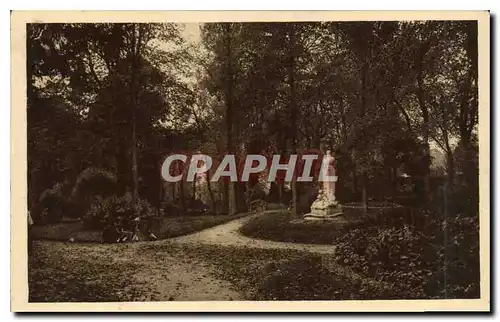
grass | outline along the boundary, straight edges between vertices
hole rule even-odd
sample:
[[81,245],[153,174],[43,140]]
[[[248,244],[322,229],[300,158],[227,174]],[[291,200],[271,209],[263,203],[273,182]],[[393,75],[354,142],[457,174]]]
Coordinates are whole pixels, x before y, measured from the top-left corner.
[[254,238],[264,239],[286,242],[320,244],[332,244],[337,236],[344,231],[344,227],[337,223],[316,221],[306,222],[290,222],[292,215],[285,212],[272,213],[256,217],[252,219],[239,230],[243,235]]
[[48,243],[40,243],[36,242],[33,254],[29,259],[28,267],[29,302],[95,302],[130,301],[140,297],[141,293],[146,293],[150,291],[143,285],[136,284],[131,286],[130,277],[138,266],[131,263],[117,265],[111,260],[106,261],[98,260],[96,255],[98,245],[76,245],[46,242]]
[[[249,300],[356,300],[404,298],[408,297],[393,289],[391,285],[366,278],[348,269],[332,264],[332,259],[326,255],[314,255],[301,251],[281,249],[259,249],[244,247],[166,243],[153,243],[137,244],[138,248],[130,252],[130,244],[101,245],[97,244],[78,244],[43,242],[35,242],[35,250],[29,262],[29,302],[82,302],[141,301],[154,298],[157,291],[152,284],[133,277],[139,271],[151,274],[156,274],[147,258],[161,261],[163,257],[180,261],[192,261],[209,264],[210,270],[219,279],[228,281]],[[165,274],[158,278],[167,278],[176,271],[169,271],[172,266],[160,264]]]
[[92,231],[84,230],[82,221],[72,221],[70,222],[62,222],[50,224],[40,225],[36,225],[32,227],[32,235],[35,240],[40,240],[68,241],[72,236],[76,241],[83,242],[101,242],[101,231]]
[[[158,224],[152,229],[154,234],[160,239],[170,238],[185,235],[218,225],[243,216],[247,214],[237,214],[232,216],[226,215],[221,215],[187,216],[165,217],[160,219]],[[66,241],[73,237],[75,242],[100,243],[102,232],[100,231],[85,230],[82,221],[68,221],[64,222],[37,226],[33,227],[32,233],[35,240],[43,240]]]
[[352,208],[343,209],[344,217],[347,221],[343,223],[328,221],[294,221],[295,217],[289,212],[282,212],[272,213],[256,217],[247,222],[240,230],[243,235],[254,238],[285,242],[313,244],[324,244],[329,245],[337,243],[339,237],[340,237],[353,228],[368,227],[366,226],[377,225],[384,220],[390,220],[394,221],[408,220],[408,215],[410,212],[403,208],[389,208],[385,210],[377,209],[370,209],[366,217],[360,209]]
[[358,274],[347,268],[334,264],[330,255],[315,255],[302,251],[282,249],[261,249],[244,247],[205,245],[144,244],[141,248],[141,253],[150,253],[157,256],[163,252],[185,252],[212,265],[218,278],[229,281],[249,300],[265,301],[270,300],[356,300],[410,298],[411,294],[403,294],[388,283],[382,283]]

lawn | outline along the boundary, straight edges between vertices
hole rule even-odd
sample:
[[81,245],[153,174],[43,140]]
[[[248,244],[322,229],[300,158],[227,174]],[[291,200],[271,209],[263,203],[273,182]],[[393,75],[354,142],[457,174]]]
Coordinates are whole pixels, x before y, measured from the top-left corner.
[[183,251],[214,266],[217,277],[231,282],[240,292],[244,293],[246,299],[259,301],[278,300],[355,300],[413,298],[411,291],[389,283],[383,283],[356,273],[352,270],[335,264],[333,258],[328,255],[316,255],[301,251],[284,249],[263,249],[242,247],[211,245],[186,245],[180,246],[172,244],[143,244],[141,248],[141,253],[157,256],[163,252],[174,252],[181,247]]
[[343,209],[346,221],[342,223],[330,221],[296,221],[297,217],[293,217],[291,213],[283,211],[253,218],[240,229],[241,234],[249,237],[276,241],[313,244],[324,244],[328,245],[335,244],[339,238],[353,228],[368,227],[379,224],[381,221],[388,220],[395,223],[406,222],[410,219],[411,211],[405,207],[382,210],[369,207],[368,216],[364,215],[360,209]]
[[290,222],[293,218],[291,214],[286,212],[280,212],[276,213],[271,213],[264,216],[259,216],[252,219],[242,227],[240,231],[243,235],[254,238],[274,240],[276,241],[302,243],[321,244],[332,244],[338,235],[345,231],[344,227],[337,223],[316,221],[293,223],[295,222]]
[[[153,226],[153,233],[160,239],[165,239],[185,235],[208,228],[239,218],[246,215],[246,213],[229,216],[230,215],[181,216],[160,218],[157,225]],[[65,221],[58,223],[34,226],[32,232],[34,239],[61,241],[68,241],[71,237],[76,242],[101,242],[101,231],[84,230],[82,221]]]
[[[28,262],[29,302],[90,302],[131,301],[150,291],[145,285],[137,283],[131,283],[131,277],[138,268],[137,263],[123,262],[118,265],[112,259],[120,257],[111,255],[124,252],[124,244],[111,245],[81,244],[65,244],[49,242],[36,242],[34,251]],[[100,246],[114,247],[106,256],[100,255],[103,251]],[[103,261],[102,256],[108,259]]]
[[[330,255],[314,255],[301,251],[281,249],[262,249],[215,245],[177,244],[172,242],[135,244],[137,248],[131,248],[133,244],[100,245],[96,244],[74,244],[43,241],[35,244],[35,251],[29,262],[29,297],[31,302],[74,302],[168,300],[170,297],[160,296],[152,280],[161,283],[163,278],[168,282],[172,274],[182,274],[186,271],[178,271],[178,265],[184,263],[194,263],[190,269],[200,270],[208,274],[213,273],[217,279],[228,281],[248,300],[340,300],[397,299],[414,297],[410,289],[405,290],[404,283],[399,285],[381,282],[356,273],[352,270],[335,264]],[[182,282],[190,285],[195,282],[188,273]],[[200,283],[211,282],[209,276],[202,275]],[[208,272],[205,263],[212,268]]]
[[[151,281],[162,283],[172,279],[172,274],[183,274],[187,271],[176,271],[181,263],[194,263],[190,269],[200,270],[208,275],[202,275],[200,283],[210,283],[212,273],[220,280],[229,281],[246,300],[335,300],[396,298],[401,295],[385,284],[364,278],[345,269],[329,265],[329,258],[292,250],[273,250],[204,245],[181,245],[173,243],[155,243],[139,244],[137,248],[131,248],[132,244],[120,244],[110,245],[57,243],[44,241],[36,243],[34,255],[29,260],[29,302],[72,302],[170,300],[170,297],[160,296],[156,287]],[[196,283],[188,273],[181,282],[190,285]],[[168,292],[174,293],[176,285],[170,283],[172,287]],[[207,270],[203,263],[207,263],[213,269]]]

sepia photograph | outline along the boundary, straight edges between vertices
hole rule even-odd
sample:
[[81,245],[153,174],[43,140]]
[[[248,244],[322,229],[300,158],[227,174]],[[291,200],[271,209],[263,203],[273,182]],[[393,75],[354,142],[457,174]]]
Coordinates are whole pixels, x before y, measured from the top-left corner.
[[483,11],[445,12],[375,12],[260,13],[88,12],[32,12],[12,13],[12,143],[12,302],[18,310],[262,311],[317,310],[483,310],[490,310],[489,91],[489,12]]

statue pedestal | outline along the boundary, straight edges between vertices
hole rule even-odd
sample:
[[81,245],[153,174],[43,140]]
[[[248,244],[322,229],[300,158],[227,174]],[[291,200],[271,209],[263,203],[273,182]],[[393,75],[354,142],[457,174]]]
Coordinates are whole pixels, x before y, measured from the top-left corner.
[[304,215],[304,220],[335,220],[342,216],[342,210],[338,202],[334,200],[322,199],[318,199],[313,202],[311,209],[311,213]]
[[330,220],[341,221],[345,220],[342,215],[342,210],[335,197],[335,183],[338,179],[335,175],[335,169],[333,165],[334,158],[332,156],[329,150],[328,150],[323,158],[321,166],[320,177],[322,183],[322,187],[319,191],[316,199],[311,206],[311,213],[304,215],[304,220],[317,220],[321,221]]

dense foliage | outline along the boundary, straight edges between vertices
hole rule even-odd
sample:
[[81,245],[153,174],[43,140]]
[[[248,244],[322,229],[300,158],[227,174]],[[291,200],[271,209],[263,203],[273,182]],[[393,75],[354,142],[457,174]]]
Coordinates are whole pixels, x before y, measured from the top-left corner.
[[[165,197],[183,207],[184,199],[198,196],[217,213],[232,213],[249,210],[248,195],[258,182],[189,185],[180,182],[165,190],[158,172],[165,155],[178,150],[199,151],[216,156],[234,153],[241,155],[264,151],[286,155],[305,149],[329,149],[335,152],[339,179],[337,192],[340,201],[366,201],[370,199],[400,198],[402,194],[412,195],[418,204],[431,203],[431,176],[445,176],[450,188],[464,185],[472,189],[462,196],[477,196],[477,23],[462,21],[410,22],[209,23],[203,25],[110,23],[88,24],[30,24],[27,29],[28,75],[28,124],[29,208],[33,207],[42,192],[58,182],[76,182],[79,174],[87,168],[103,168],[117,175],[117,196],[129,191],[158,206]],[[290,187],[279,181],[270,187],[271,202],[290,203],[293,213],[302,213],[307,207],[300,204],[308,185],[292,181]],[[200,37],[195,39],[183,36],[183,28],[198,29]]]
[[336,248],[335,263],[349,267],[359,273],[386,283],[394,290],[406,289],[416,298],[477,298],[479,294],[479,229],[477,217],[460,214],[453,214],[444,218],[439,214],[425,211],[415,212],[405,208],[400,208],[387,211],[364,220],[340,225],[334,222],[291,222],[292,217],[286,213],[280,212],[268,214],[252,219],[239,230],[249,237],[289,242],[323,244],[331,244]]
[[439,219],[433,219],[423,231],[407,224],[396,226],[379,225],[370,227],[355,228],[339,236],[336,241],[337,248],[336,259],[338,263],[352,267],[356,271],[392,284],[403,284],[411,291],[423,297],[450,298],[479,298],[479,239],[477,218],[466,217],[458,215],[443,220]]
[[91,229],[102,229],[107,224],[120,220],[130,225],[134,219],[138,217],[144,219],[158,217],[158,210],[150,204],[147,200],[141,199],[133,200],[132,194],[127,194],[121,197],[97,198],[92,202],[88,211],[83,217],[83,221],[86,228]]
[[83,199],[90,198],[94,196],[108,197],[114,194],[116,190],[116,177],[111,173],[105,170],[97,168],[87,168],[79,174],[76,182],[72,192],[72,197],[75,199]]
[[[284,298],[290,289],[295,294],[329,294],[330,298],[356,298],[356,287],[362,295],[413,297],[477,297],[479,290],[478,200],[478,76],[477,23],[473,21],[360,21],[356,22],[286,22],[177,24],[171,23],[80,23],[28,24],[27,29],[27,102],[28,206],[36,221],[58,221],[65,217],[82,217],[85,228],[98,229],[120,219],[126,227],[135,217],[150,218],[158,215],[157,208],[176,215],[208,213],[233,215],[250,210],[290,209],[290,216],[271,215],[250,221],[242,230],[246,235],[284,241],[338,244],[336,261],[366,276],[386,283],[381,292],[356,284],[351,288],[341,273],[332,280],[329,270],[312,258],[281,264],[258,284],[264,299]],[[341,203],[357,203],[363,209],[373,201],[388,201],[409,206],[373,216],[362,211],[363,222],[350,223],[341,229],[335,224],[305,225],[289,220],[309,211],[318,191],[314,184],[282,180],[266,185],[254,178],[248,182],[212,182],[199,175],[194,182],[164,183],[159,172],[165,156],[178,151],[199,152],[221,158],[227,154],[245,155],[263,152],[285,156],[309,149],[330,150],[335,153],[337,176],[336,196]],[[190,221],[186,228],[162,230],[169,236],[224,221],[215,215],[213,220]],[[197,37],[187,37],[184,29],[195,28]]]
[[39,199],[37,207],[33,213],[34,221],[37,223],[50,223],[59,221],[66,215],[67,217],[71,208],[71,203],[68,194],[68,183],[58,183],[53,187],[42,192]]

